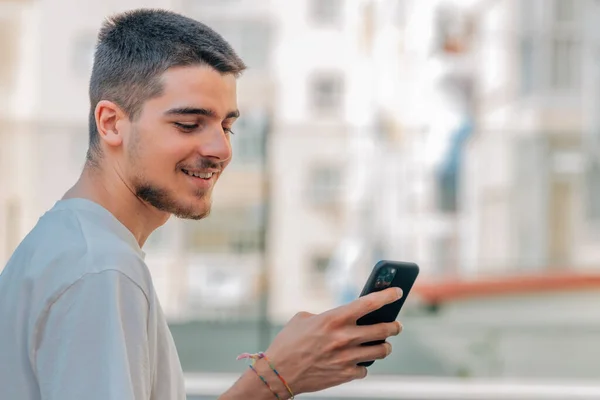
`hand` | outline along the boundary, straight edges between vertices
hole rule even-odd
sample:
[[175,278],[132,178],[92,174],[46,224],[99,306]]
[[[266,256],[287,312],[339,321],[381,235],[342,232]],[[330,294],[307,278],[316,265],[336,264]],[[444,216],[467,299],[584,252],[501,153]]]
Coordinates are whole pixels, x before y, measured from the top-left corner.
[[362,343],[386,339],[401,333],[401,326],[397,321],[367,326],[356,326],[357,319],[401,298],[402,292],[397,288],[390,288],[364,296],[348,304],[318,315],[302,312],[297,314],[282,330],[265,353],[296,394],[318,391],[357,379],[364,378],[367,373],[367,368],[356,365],[361,362],[382,359],[391,354],[391,345],[386,342],[382,344],[370,346],[361,346]]

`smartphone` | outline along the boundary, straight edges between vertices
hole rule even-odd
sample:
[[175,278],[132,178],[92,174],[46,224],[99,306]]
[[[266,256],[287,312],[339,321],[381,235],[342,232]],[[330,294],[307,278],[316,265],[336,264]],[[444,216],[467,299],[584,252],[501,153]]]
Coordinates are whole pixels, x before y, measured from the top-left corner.
[[[400,311],[416,280],[419,273],[419,268],[417,264],[405,262],[382,260],[377,263],[374,267],[360,295],[361,297],[366,295],[392,287],[398,287],[402,289],[404,295],[400,299],[368,314],[360,318],[357,322],[358,325],[369,325],[386,322],[392,322],[396,320]],[[384,340],[365,343],[362,345],[375,345],[384,343]],[[375,361],[369,361],[357,364],[363,366],[371,366]]]

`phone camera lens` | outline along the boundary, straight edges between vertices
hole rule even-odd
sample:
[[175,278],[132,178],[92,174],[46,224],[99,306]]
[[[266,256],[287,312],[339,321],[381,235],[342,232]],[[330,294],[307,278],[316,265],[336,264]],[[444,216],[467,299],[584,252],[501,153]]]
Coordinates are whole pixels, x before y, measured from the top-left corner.
[[392,282],[396,274],[396,269],[394,268],[389,268],[386,272],[384,278],[384,279],[388,285]]
[[396,269],[394,268],[386,268],[382,270],[377,278],[375,287],[380,290],[384,289],[390,286],[391,282],[392,283],[396,273]]

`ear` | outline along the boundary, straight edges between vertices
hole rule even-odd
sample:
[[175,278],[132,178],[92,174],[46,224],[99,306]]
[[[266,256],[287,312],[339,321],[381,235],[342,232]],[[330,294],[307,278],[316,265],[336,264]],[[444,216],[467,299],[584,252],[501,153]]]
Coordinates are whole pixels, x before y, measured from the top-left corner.
[[123,135],[118,128],[121,123],[128,120],[127,116],[119,106],[113,102],[106,100],[102,100],[96,105],[95,112],[95,117],[99,136],[102,141],[111,147],[117,147],[121,145],[123,141]]

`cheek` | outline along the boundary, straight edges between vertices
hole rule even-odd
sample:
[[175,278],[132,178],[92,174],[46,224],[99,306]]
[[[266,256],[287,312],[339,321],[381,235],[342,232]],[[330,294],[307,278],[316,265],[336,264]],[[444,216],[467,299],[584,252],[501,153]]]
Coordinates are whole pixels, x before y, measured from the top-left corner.
[[164,174],[171,173],[176,170],[178,163],[186,157],[186,150],[185,141],[175,135],[170,135],[168,131],[162,135],[158,135],[154,137],[150,137],[141,150],[144,164],[147,170],[155,172],[159,174]]
[[150,143],[145,143],[142,145],[132,148],[129,154],[130,161],[130,165],[135,175],[143,176],[145,180],[157,182],[164,181],[166,184],[170,178],[172,179],[176,164],[175,155],[167,148]]
[[164,143],[161,147],[157,148],[156,152],[154,156],[157,160],[157,164],[160,163],[165,172],[177,172],[178,166],[184,160],[188,159],[192,153],[188,144],[186,147],[185,141],[171,141],[168,143]]
[[163,177],[172,176],[173,173],[177,172],[177,166],[181,159],[179,153],[174,149],[162,147],[156,147],[151,149],[146,155],[145,163],[148,172],[151,172],[158,177],[162,176]]

